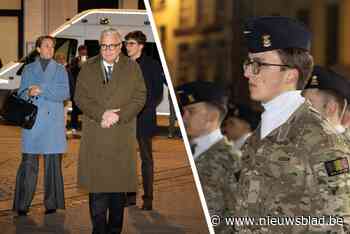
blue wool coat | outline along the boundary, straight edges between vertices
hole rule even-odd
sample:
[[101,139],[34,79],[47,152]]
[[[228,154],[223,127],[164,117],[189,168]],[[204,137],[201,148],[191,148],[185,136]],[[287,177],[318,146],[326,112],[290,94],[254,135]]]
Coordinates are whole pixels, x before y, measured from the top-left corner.
[[22,153],[41,154],[56,154],[66,152],[67,145],[65,133],[64,110],[64,106],[63,101],[69,99],[70,95],[69,90],[69,85],[68,76],[65,67],[52,60],[51,59],[44,72],[38,58],[36,61],[25,66],[22,75],[22,81],[18,93],[22,92],[21,97],[28,99],[27,88],[32,85],[37,85],[41,87],[42,92],[39,96],[31,98],[33,102],[38,108],[38,112],[35,124],[32,129],[22,129]]

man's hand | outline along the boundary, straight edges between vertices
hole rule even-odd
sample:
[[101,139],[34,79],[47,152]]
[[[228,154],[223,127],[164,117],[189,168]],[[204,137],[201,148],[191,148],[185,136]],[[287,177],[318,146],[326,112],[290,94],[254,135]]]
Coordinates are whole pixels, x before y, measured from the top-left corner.
[[40,86],[36,85],[33,85],[29,87],[28,90],[28,95],[32,97],[35,96],[39,96],[41,93],[42,92]]
[[112,109],[110,110],[106,110],[103,115],[102,117],[101,126],[103,128],[109,128],[113,125],[119,121],[119,115],[117,113],[121,110],[119,109]]

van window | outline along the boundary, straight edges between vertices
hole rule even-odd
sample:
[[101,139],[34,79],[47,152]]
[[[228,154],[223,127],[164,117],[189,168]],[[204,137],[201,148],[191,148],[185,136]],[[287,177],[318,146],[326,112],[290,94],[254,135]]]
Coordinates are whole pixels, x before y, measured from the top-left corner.
[[85,40],[84,43],[86,47],[87,45],[88,55],[89,58],[95,56],[99,54],[99,41],[97,40]]
[[[59,38],[55,38],[56,40],[55,50],[55,54],[58,53],[64,54],[67,60],[67,63],[71,61],[74,57],[77,49],[77,44],[78,44],[77,40],[73,39]],[[17,75],[21,75],[24,67],[27,64],[34,62],[36,58],[39,54],[35,48],[34,50],[20,60],[21,63],[24,63],[21,67],[17,72]]]

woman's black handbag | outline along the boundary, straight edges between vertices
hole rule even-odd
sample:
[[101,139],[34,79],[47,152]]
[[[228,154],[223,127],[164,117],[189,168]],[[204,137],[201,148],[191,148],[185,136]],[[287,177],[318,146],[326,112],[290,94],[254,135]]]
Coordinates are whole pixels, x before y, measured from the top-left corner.
[[32,128],[35,122],[37,114],[38,109],[36,105],[34,105],[30,99],[28,100],[21,99],[20,96],[26,89],[19,94],[17,94],[17,92],[12,93],[7,99],[1,112],[1,115],[5,120],[23,128],[30,129]]

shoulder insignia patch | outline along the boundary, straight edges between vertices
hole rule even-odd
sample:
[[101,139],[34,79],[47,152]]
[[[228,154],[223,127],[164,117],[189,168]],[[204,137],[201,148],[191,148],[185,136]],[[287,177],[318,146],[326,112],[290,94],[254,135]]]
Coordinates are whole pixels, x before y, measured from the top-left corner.
[[345,158],[340,158],[333,160],[324,162],[325,166],[328,176],[333,176],[341,174],[349,173],[349,164],[347,158],[343,157]]

